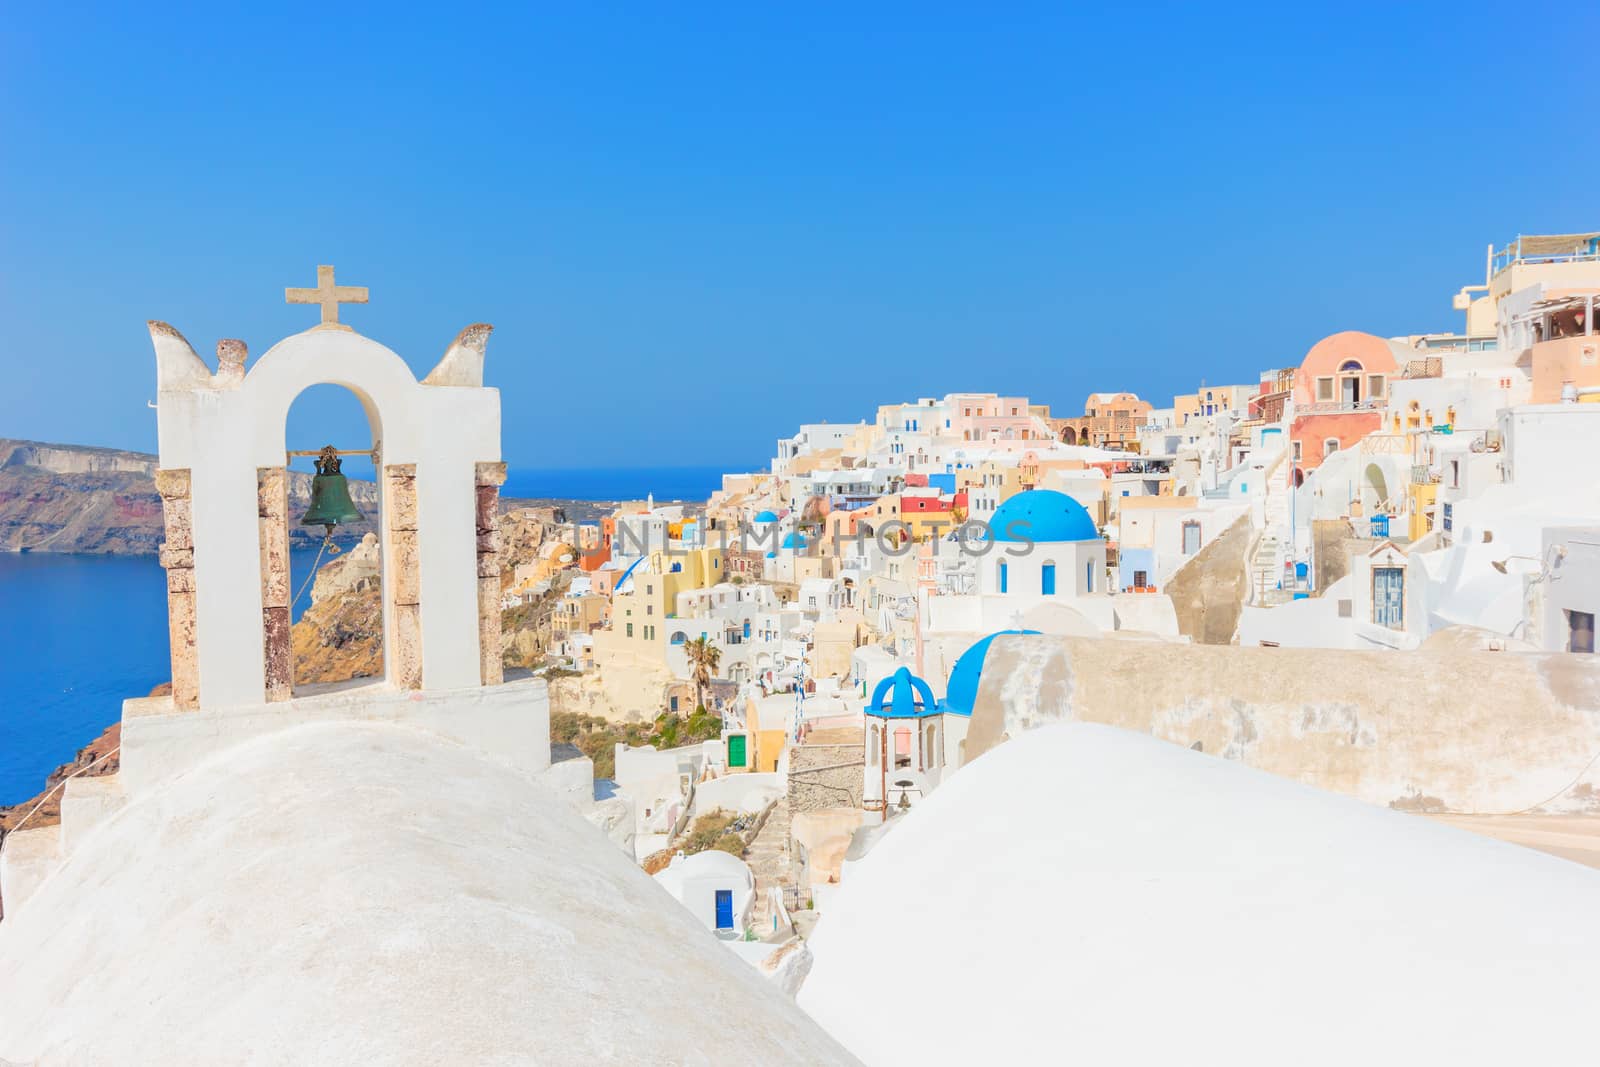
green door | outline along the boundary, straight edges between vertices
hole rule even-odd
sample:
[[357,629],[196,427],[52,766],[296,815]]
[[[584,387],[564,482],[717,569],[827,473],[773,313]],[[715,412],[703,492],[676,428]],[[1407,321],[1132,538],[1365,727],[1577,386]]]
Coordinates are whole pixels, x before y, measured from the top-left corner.
[[747,739],[746,735],[732,735],[728,740],[728,763],[730,767],[746,767],[746,745]]

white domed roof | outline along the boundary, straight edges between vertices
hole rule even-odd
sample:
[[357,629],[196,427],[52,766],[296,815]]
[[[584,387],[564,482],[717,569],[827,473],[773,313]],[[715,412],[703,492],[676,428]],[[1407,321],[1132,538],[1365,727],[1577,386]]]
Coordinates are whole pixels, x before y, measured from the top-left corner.
[[[387,725],[346,723],[294,727],[238,746],[142,795],[79,841],[65,864],[0,924],[0,1061],[142,1064],[230,1063],[851,1063],[814,1023],[725,948],[593,827],[563,807],[546,785],[425,732]],[[683,1004],[714,1005],[716,1011],[685,1011]]]
[[[1592,1005],[1600,994],[1600,872],[1275,777],[1145,736],[1099,725],[1061,724],[1030,731],[975,759],[904,816],[847,875],[809,942],[816,959],[799,1003],[868,1064],[1053,1063],[1416,1064],[1578,1063],[1593,1058]],[[956,1019],[932,1024],[930,988],[960,1007]]]

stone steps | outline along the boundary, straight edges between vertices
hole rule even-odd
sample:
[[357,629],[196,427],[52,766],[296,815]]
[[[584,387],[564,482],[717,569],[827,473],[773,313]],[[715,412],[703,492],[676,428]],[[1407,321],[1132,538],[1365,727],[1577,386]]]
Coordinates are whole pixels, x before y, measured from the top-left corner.
[[[774,934],[772,909],[769,902],[770,891],[775,888],[781,891],[793,881],[790,835],[791,817],[786,797],[779,797],[761,829],[745,851],[744,858],[755,877],[756,898],[752,913],[752,926],[760,937],[766,939]],[[776,932],[786,937],[791,931],[785,929]]]
[[128,802],[118,774],[98,776],[81,776],[68,779],[63,786],[60,805],[60,822],[49,825],[25,828],[8,834],[0,851],[0,900],[8,911],[15,912],[41,883],[60,865],[93,829],[123,807]]

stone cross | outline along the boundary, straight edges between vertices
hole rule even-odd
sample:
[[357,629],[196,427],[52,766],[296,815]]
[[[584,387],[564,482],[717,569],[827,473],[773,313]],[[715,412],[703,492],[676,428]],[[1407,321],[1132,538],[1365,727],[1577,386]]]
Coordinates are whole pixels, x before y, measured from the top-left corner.
[[348,326],[338,322],[338,306],[342,303],[368,303],[368,291],[367,287],[341,286],[335,285],[333,265],[319,265],[317,269],[318,283],[316,288],[286,288],[286,302],[290,304],[321,304],[321,321],[318,328],[350,330]]

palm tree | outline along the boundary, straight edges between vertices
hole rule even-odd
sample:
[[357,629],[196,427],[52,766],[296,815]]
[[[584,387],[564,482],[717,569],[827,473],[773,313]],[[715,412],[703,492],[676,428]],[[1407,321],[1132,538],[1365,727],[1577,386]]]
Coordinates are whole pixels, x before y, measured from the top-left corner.
[[696,688],[698,707],[705,707],[705,694],[712,677],[720,663],[721,649],[710,641],[706,635],[701,636],[685,644],[684,649],[691,671],[691,676]]

